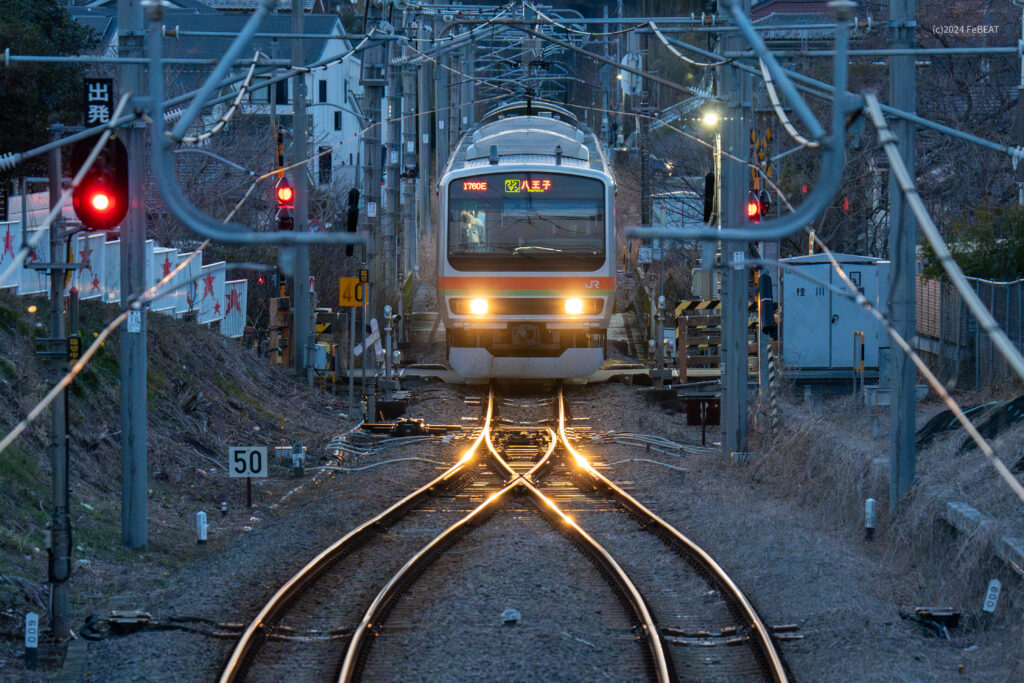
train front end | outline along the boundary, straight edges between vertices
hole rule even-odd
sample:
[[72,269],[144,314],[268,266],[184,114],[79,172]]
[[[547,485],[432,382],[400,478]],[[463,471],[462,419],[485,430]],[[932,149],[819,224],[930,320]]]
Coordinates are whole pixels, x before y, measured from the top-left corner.
[[441,183],[441,201],[445,230],[439,243],[438,298],[445,327],[448,365],[465,381],[472,383],[494,379],[566,379],[585,380],[600,368],[605,358],[606,336],[615,296],[614,221],[614,186],[607,172],[581,164],[571,168],[536,155],[538,163],[507,165],[473,165],[448,174]]

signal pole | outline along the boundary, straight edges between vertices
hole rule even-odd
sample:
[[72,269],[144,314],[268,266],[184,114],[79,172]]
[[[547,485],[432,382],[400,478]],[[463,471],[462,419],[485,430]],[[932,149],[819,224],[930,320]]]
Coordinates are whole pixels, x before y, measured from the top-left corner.
[[[312,385],[312,365],[307,363],[307,352],[311,344],[310,332],[311,326],[309,279],[309,246],[297,244],[294,249],[293,321],[293,363],[296,375]],[[307,159],[306,72],[301,72],[294,77],[293,119],[293,163],[299,163]],[[296,168],[294,176],[295,197],[294,230],[298,232],[308,231],[308,167],[303,165]],[[294,34],[302,34],[304,25],[303,0],[292,0],[292,14],[291,29]],[[303,67],[305,61],[303,39],[295,38],[292,42],[292,67]]]
[[[889,283],[890,316],[895,330],[909,341],[916,335],[915,251],[916,241],[916,222],[895,177],[890,173],[889,186],[890,224],[889,245],[890,258]],[[892,390],[890,440],[890,513],[894,510],[896,503],[913,485],[916,455],[915,435],[916,389],[916,370],[909,357],[892,344],[890,374]],[[890,103],[896,108],[911,112],[916,111],[915,56],[895,56],[890,58]],[[915,0],[890,0],[891,44],[893,48],[913,48],[915,44]],[[915,160],[914,124],[904,119],[897,119],[891,124],[899,140],[899,148],[910,177],[914,178]]]
[[[741,264],[748,247],[745,242],[723,241],[721,245],[722,260],[722,337],[721,341],[722,391],[722,453],[726,458],[746,448],[747,425],[748,335],[747,324],[748,272]],[[719,72],[719,95],[727,103],[723,125],[723,148],[740,159],[749,157],[749,138],[752,98],[751,75],[725,66]],[[722,159],[722,224],[730,228],[742,226],[748,221],[745,212],[748,178],[747,168],[734,161]],[[741,49],[738,33],[728,33],[724,39],[727,49]],[[741,0],[744,13],[750,14],[750,0]]]
[[[146,307],[130,314],[120,335],[121,389],[122,507],[121,514],[123,543],[132,548],[144,548],[148,541],[147,518],[147,397],[146,393],[147,359],[146,336],[147,332]],[[121,310],[127,309],[129,301],[142,293],[146,283],[145,266],[146,215],[144,191],[146,130],[144,123],[130,123],[126,132],[130,204],[127,215],[121,225],[120,242],[121,290]],[[118,0],[119,57],[143,57],[143,27],[142,0]],[[143,94],[143,71],[141,65],[120,65],[120,87],[137,98]]]
[[[51,405],[51,424],[52,508],[50,528],[50,542],[48,550],[50,595],[50,623],[53,634],[61,641],[70,637],[70,588],[71,560],[68,473],[67,413],[66,392],[61,392]],[[65,341],[66,335],[64,312],[64,276],[67,271],[61,267],[65,260],[66,242],[63,219],[58,215],[50,227],[50,302],[51,306],[49,355],[54,358],[55,379],[60,379],[68,369]],[[49,157],[50,205],[54,206],[60,201],[62,172],[60,146],[51,151]],[[25,225],[25,213],[21,218]]]

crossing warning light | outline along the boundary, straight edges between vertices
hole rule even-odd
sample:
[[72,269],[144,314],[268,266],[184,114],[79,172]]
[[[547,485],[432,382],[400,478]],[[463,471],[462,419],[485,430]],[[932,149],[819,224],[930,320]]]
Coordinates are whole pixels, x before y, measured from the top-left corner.
[[275,191],[278,207],[280,209],[294,209],[294,197],[295,193],[293,187],[285,176],[282,176],[276,186]]
[[[109,230],[117,226],[125,217],[129,204],[129,191],[127,154],[124,144],[116,138],[111,137],[98,155],[78,186],[73,190],[72,201],[73,209],[87,231]],[[76,143],[72,150],[71,162],[72,174],[76,176],[98,140],[94,136]]]

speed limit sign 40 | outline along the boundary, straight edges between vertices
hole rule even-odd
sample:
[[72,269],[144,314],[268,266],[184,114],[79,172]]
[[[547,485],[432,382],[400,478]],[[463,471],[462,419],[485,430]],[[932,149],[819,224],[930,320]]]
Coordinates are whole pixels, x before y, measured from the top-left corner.
[[244,478],[259,477],[267,477],[268,463],[266,446],[252,446],[250,447],[229,447],[229,462],[228,466],[230,477]]

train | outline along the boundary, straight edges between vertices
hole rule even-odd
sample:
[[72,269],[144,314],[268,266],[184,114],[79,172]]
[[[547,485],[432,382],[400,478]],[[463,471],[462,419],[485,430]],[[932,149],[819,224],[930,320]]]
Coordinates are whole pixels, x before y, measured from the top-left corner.
[[440,216],[437,279],[438,306],[445,329],[446,364],[466,383],[480,383],[495,379],[548,379],[585,380],[602,367],[606,354],[608,328],[615,297],[615,182],[599,139],[567,109],[552,103],[527,99],[502,103],[482,117],[479,124],[465,133],[455,147],[438,181]]

